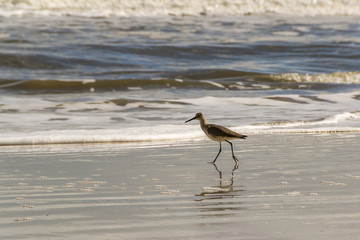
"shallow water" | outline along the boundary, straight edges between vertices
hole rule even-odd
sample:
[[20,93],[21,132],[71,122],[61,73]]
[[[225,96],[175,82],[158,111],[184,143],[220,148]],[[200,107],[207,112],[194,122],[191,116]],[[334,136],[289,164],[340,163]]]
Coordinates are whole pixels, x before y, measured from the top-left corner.
[[238,168],[234,165],[229,146],[224,144],[216,166],[207,163],[216,156],[218,145],[211,141],[157,144],[96,144],[74,145],[14,146],[1,146],[0,197],[0,239],[64,239],[105,239],[193,239],[240,239],[357,239],[359,232],[358,188],[360,180],[358,158],[360,142],[358,134],[341,134],[301,135],[297,134],[267,135],[252,135],[246,140],[234,142],[235,153],[240,161]]

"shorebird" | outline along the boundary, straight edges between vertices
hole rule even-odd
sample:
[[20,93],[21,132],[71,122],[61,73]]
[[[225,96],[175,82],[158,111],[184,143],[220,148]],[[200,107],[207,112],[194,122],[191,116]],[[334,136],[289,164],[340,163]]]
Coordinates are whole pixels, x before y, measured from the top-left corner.
[[204,115],[200,112],[199,112],[192,118],[184,122],[186,123],[193,120],[199,120],[201,128],[208,138],[212,139],[211,140],[219,142],[220,146],[220,147],[219,151],[214,160],[212,163],[214,164],[216,161],[222,150],[221,145],[221,141],[225,141],[230,144],[232,152],[232,157],[237,164],[238,160],[234,154],[233,150],[233,146],[231,142],[228,140],[237,139],[245,139],[247,136],[235,132],[225,127],[218,125],[212,124],[208,124],[206,119]]

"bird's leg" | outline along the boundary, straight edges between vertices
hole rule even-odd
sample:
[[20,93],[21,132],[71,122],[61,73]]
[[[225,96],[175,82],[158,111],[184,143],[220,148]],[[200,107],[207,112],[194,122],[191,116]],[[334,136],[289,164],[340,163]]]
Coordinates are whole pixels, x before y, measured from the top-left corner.
[[238,160],[234,154],[233,150],[233,146],[231,142],[227,140],[224,141],[228,142],[231,146],[232,154],[233,158],[236,163],[238,162]]
[[213,162],[210,163],[216,164],[215,163],[222,150],[221,146],[221,142],[219,142],[220,144],[220,148],[218,153],[215,158]]

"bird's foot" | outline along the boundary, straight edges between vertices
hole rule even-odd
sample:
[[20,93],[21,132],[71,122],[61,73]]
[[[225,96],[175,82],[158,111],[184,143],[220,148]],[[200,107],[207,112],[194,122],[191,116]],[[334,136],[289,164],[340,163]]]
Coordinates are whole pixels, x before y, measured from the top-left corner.
[[233,160],[234,158],[235,163],[239,163],[239,161],[236,157],[236,156],[233,155]]

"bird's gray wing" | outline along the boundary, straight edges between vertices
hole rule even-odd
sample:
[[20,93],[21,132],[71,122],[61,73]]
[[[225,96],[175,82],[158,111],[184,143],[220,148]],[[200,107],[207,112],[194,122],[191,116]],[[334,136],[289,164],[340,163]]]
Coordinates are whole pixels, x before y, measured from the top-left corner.
[[246,138],[246,136],[235,132],[229,129],[222,126],[213,124],[209,124],[208,126],[208,130],[209,134],[213,135],[214,136],[222,136],[232,138]]

